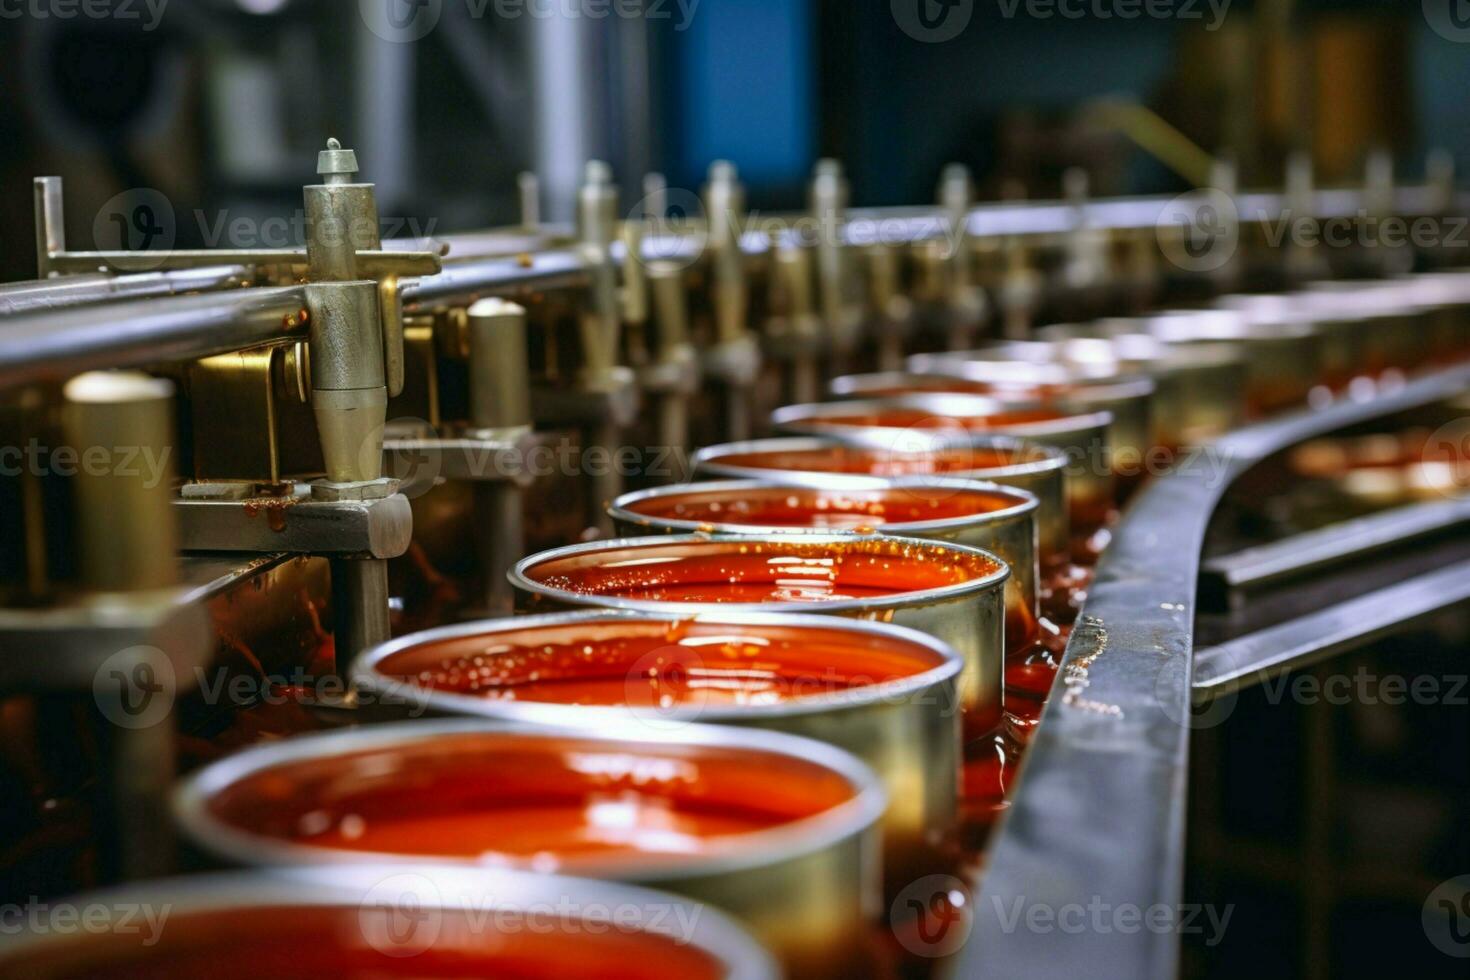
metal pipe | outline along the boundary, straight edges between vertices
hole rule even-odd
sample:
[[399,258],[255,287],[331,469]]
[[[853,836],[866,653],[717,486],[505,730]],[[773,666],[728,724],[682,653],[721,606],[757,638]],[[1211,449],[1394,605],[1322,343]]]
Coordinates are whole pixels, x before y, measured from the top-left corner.
[[405,306],[413,308],[486,296],[512,296],[536,290],[585,287],[590,282],[590,276],[580,254],[571,248],[448,264],[441,273],[405,283],[400,291]]
[[113,304],[99,304],[57,312],[31,313],[8,318],[0,324],[0,388],[47,380],[61,381],[89,370],[134,367],[162,362],[191,360],[305,336],[306,326],[304,286],[232,290],[222,293]]
[[75,274],[61,278],[45,279],[0,285],[0,317],[36,312],[51,311],[124,299],[157,298],[189,293],[216,291],[242,286],[250,281],[249,270],[244,265],[223,266],[118,276],[102,274]]
[[[404,303],[414,306],[468,300],[487,295],[511,296],[535,290],[585,287],[591,278],[578,251],[570,247],[454,262],[454,251],[443,271],[404,284]],[[1079,206],[1056,202],[990,203],[970,209],[964,233],[973,238],[1060,235],[1074,227],[1080,215],[1092,229],[1144,229],[1156,226],[1170,198],[1159,196],[1092,201]],[[883,242],[896,245],[940,238],[950,225],[934,208],[849,209],[841,235],[844,243],[870,245],[880,234]],[[688,261],[697,258],[697,236],[686,235],[646,235],[643,244],[644,256]],[[1311,211],[1321,218],[1353,216],[1361,205],[1362,193],[1350,190],[1310,192]],[[1243,194],[1236,199],[1242,222],[1275,220],[1289,204],[1281,194]],[[1418,187],[1395,190],[1395,211],[1406,216],[1439,213],[1444,198],[1432,188]],[[769,235],[757,229],[738,235],[739,252],[745,256],[764,256],[772,249]],[[720,319],[722,339],[736,325],[743,325],[743,306],[730,301]],[[1470,211],[1470,196],[1460,195],[1455,198],[1456,209]],[[470,241],[474,236],[451,236],[445,242]],[[626,258],[615,247],[612,260],[619,264]],[[710,242],[713,253],[715,244],[713,228]]]
[[345,675],[354,659],[367,649],[390,639],[388,573],[386,560],[331,558],[330,563],[333,604],[334,642],[337,670]]
[[34,210],[38,277],[45,280],[56,270],[50,259],[54,254],[65,251],[65,237],[62,181],[60,177],[39,177],[34,180]]
[[[265,249],[186,249],[142,251],[90,251],[53,254],[50,259],[53,271],[71,273],[92,273],[104,268],[126,273],[151,272],[166,264],[173,269],[214,267],[222,265],[277,266],[304,266],[308,263],[307,250],[293,248]],[[361,250],[356,255],[356,274],[372,278],[391,273],[406,275],[432,275],[441,270],[442,262],[437,252],[396,248]]]
[[502,481],[476,482],[473,489],[474,533],[476,551],[482,578],[481,609],[475,611],[490,617],[511,616],[514,612],[514,590],[506,575],[524,555],[524,536],[523,491],[514,484]]

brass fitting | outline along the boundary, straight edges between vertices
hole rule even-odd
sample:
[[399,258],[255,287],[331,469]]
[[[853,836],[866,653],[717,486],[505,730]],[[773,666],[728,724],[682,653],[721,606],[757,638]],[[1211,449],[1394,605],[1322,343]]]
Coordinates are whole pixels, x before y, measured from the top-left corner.
[[173,383],[136,372],[90,372],[74,378],[64,386],[66,439],[79,458],[75,483],[80,582],[86,590],[102,592],[136,592],[166,588],[177,583],[178,532],[172,507],[174,484],[171,451],[176,445],[173,414]]

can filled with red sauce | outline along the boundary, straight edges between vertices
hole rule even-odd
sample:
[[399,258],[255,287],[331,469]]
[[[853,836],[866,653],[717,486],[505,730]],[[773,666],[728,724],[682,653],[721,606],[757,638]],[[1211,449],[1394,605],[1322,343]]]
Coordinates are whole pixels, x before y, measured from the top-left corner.
[[305,980],[500,978],[507,980],[558,980],[571,976],[605,980],[775,980],[779,973],[771,957],[742,930],[713,909],[665,893],[613,883],[495,869],[461,869],[408,863],[294,871],[215,874],[167,880],[76,897],[67,904],[89,911],[87,927],[0,938],[0,975],[38,980],[254,980],[259,977]]
[[1013,404],[985,396],[950,394],[928,394],[878,400],[817,403],[782,407],[771,414],[772,424],[781,432],[796,435],[827,435],[893,452],[910,452],[934,441],[961,448],[976,436],[1001,435],[1054,446],[1069,455],[1067,493],[1073,535],[1086,539],[1106,524],[1117,502],[1110,431],[1115,417],[1109,411],[1088,411],[1059,406]]
[[[1156,382],[1136,372],[1111,376],[1106,365],[1081,365],[1070,363],[1035,364],[990,358],[1003,355],[985,350],[910,357],[911,369],[983,388],[968,394],[980,394],[1014,410],[1045,409],[1079,415],[1102,411],[1111,413],[1106,462],[1124,488],[1135,488],[1146,473],[1146,464],[1154,447]],[[1056,356],[1061,357],[1061,345],[1037,344],[1043,348],[1056,349]]]
[[515,722],[595,726],[604,720],[640,722],[654,731],[674,733],[696,722],[742,726],[816,738],[851,752],[874,770],[889,792],[889,805],[883,821],[885,881],[895,889],[944,868],[943,849],[955,825],[961,745],[957,679],[963,664],[958,653],[928,635],[900,627],[825,616],[721,613],[680,618],[607,610],[588,610],[454,625],[396,639],[365,653],[354,667],[354,685],[368,700]]
[[632,538],[556,549],[523,559],[510,574],[513,584],[528,597],[528,608],[609,607],[665,616],[687,616],[707,612],[812,613],[895,623],[930,634],[958,651],[965,663],[960,676],[960,697],[966,734],[993,731],[1001,722],[1004,650],[1004,587],[1011,571],[1001,560],[982,550],[954,544],[865,534],[784,534],[776,535],[698,535]]
[[243,752],[202,769],[176,792],[173,812],[187,836],[207,853],[232,862],[290,867],[424,861],[533,870],[663,888],[732,913],[777,959],[789,976],[842,977],[860,975],[881,896],[878,825],[887,800],[875,774],[857,759],[827,744],[776,733],[690,724],[676,733],[656,733],[632,721],[576,729],[465,719],[387,724],[338,733],[293,738]]
[[985,550],[1000,557],[1012,569],[1006,596],[1006,634],[1008,648],[1029,642],[1037,630],[1037,498],[1028,491],[991,483],[938,477],[902,477],[891,479],[854,480],[841,486],[816,487],[779,479],[714,481],[658,488],[626,494],[608,508],[619,532],[627,537],[651,532],[744,534],[819,533],[847,530],[953,542]]
[[835,438],[813,437],[786,437],[710,446],[697,451],[693,461],[696,477],[767,480],[818,488],[860,486],[869,478],[888,479],[938,477],[983,481],[1024,490],[1037,497],[1038,559],[1043,568],[1066,563],[1070,554],[1070,526],[1065,493],[1068,455],[1060,449],[1012,439],[978,437],[959,447],[939,438],[910,447],[883,449]]

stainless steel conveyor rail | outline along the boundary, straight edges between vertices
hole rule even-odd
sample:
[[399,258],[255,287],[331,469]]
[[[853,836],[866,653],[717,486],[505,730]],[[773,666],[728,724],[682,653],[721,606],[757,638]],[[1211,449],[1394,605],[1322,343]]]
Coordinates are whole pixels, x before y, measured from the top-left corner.
[[1205,534],[1215,508],[1228,485],[1260,461],[1302,441],[1454,397],[1470,388],[1470,365],[1419,377],[1400,389],[1371,399],[1338,403],[1235,431],[1214,443],[1221,469],[1198,468],[1157,478],[1143,490],[1116,529],[1065,655],[1052,695],[1022,765],[1011,806],[999,827],[980,889],[974,897],[973,928],[958,971],[963,978],[1074,977],[1167,980],[1179,972],[1179,935],[1171,931],[1029,929],[1024,914],[1031,908],[1102,902],[1114,909],[1124,906],[1180,908],[1183,889],[1191,703],[1217,684],[1226,689],[1251,670],[1280,671],[1344,650],[1428,612],[1465,599],[1470,589],[1442,587],[1464,571],[1459,566],[1344,603],[1346,610],[1320,610],[1275,628],[1281,642],[1244,642],[1231,649],[1229,671],[1196,677],[1198,666],[1226,655],[1194,650],[1196,591]]

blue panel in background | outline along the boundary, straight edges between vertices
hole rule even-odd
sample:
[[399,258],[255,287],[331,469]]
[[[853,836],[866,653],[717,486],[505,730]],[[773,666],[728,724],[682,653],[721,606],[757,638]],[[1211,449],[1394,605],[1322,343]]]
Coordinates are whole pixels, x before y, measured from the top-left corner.
[[676,186],[699,187],[710,160],[728,158],[737,162],[743,179],[752,186],[793,185],[803,181],[813,159],[816,124],[811,5],[805,0],[701,0],[686,29],[672,38],[670,84],[680,88],[675,95],[677,126],[666,127],[663,136],[672,166],[670,176]]

